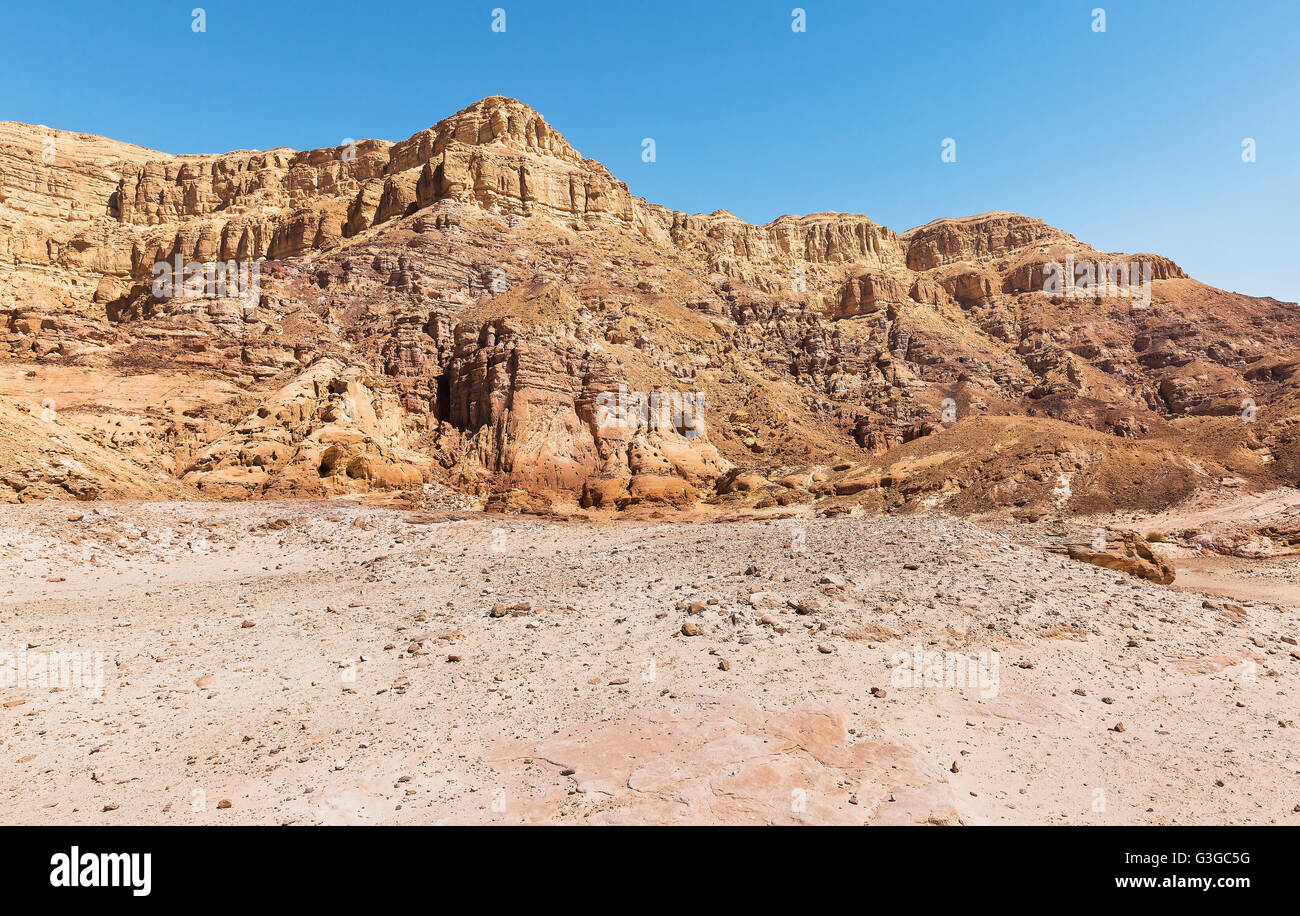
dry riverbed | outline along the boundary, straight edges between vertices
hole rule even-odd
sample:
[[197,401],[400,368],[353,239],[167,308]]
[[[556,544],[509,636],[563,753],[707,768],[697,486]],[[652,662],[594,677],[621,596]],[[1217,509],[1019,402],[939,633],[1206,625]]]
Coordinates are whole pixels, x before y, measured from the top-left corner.
[[1297,561],[1273,560],[1248,598],[1154,585],[1031,546],[1035,538],[946,518],[850,518],[686,524],[668,522],[562,523],[485,515],[389,511],[342,501],[225,504],[45,504],[0,507],[0,819],[9,823],[1064,823],[1300,823],[1300,612],[1294,603]]

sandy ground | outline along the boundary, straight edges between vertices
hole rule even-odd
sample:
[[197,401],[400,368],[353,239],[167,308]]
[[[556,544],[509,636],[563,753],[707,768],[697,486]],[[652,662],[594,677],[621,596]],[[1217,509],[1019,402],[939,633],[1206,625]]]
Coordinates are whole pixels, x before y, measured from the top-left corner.
[[1254,585],[1247,594],[1215,587],[1224,571],[1180,560],[1185,578],[1170,589],[1028,547],[1033,538],[949,519],[852,518],[699,524],[644,522],[585,524],[377,509],[344,502],[46,505],[0,507],[0,821],[11,823],[1070,823],[1300,823],[1300,618],[1297,559],[1230,567],[1226,578]]
[[1181,557],[1174,561],[1179,574],[1174,586],[1179,589],[1249,601],[1263,601],[1300,609],[1300,583],[1296,575],[1300,565],[1294,557],[1251,560],[1232,557]]

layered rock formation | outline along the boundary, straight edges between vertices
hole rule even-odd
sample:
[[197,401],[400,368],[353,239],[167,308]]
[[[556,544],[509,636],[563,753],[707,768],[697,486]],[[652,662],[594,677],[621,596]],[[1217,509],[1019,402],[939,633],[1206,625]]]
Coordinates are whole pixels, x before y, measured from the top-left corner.
[[[863,216],[825,212],[753,226],[724,211],[689,215],[644,202],[519,101],[491,96],[401,142],[366,140],[330,149],[176,156],[48,128],[0,123],[0,402],[27,416],[47,398],[98,447],[146,471],[122,492],[197,493],[227,497],[418,490],[433,481],[477,495],[516,494],[529,506],[734,505],[952,509],[1065,513],[1164,505],[1202,488],[1296,482],[1296,305],[1220,292],[1192,280],[1167,257],[1103,253],[1040,221],[1008,212],[942,220],[897,235]],[[257,273],[253,290],[185,287],[185,266],[220,264]],[[46,480],[28,449],[0,459],[3,480]],[[89,488],[9,484],[0,499],[90,494]],[[163,263],[179,270],[177,290],[159,287]]]
[[374,379],[333,359],[323,357],[266,400],[189,463],[183,478],[205,496],[228,497],[309,495],[322,496],[361,490],[418,487],[430,478],[428,457],[409,449],[398,403],[393,393],[377,389]]

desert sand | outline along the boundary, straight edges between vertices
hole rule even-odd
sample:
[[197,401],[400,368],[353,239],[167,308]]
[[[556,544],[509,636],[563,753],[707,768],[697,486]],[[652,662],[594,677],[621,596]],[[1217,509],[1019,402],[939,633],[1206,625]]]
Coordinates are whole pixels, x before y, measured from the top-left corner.
[[[982,526],[952,518],[839,517],[735,520],[550,521],[461,511],[399,511],[343,501],[47,503],[0,507],[1,623],[12,658],[73,651],[98,653],[103,675],[0,688],[0,821],[36,824],[822,823],[835,824],[1300,824],[1299,607],[1294,586],[1227,599],[1202,578],[1171,588],[1045,550],[1050,533],[1035,525]],[[1268,559],[1268,582],[1295,583],[1300,560]]]

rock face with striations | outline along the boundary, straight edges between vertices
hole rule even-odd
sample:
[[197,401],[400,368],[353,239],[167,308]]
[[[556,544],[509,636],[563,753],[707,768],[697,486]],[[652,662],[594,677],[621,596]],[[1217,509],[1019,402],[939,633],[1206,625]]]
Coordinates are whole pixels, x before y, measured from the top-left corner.
[[[752,225],[724,210],[690,215],[645,202],[521,102],[493,95],[397,143],[372,139],[303,153],[287,149],[179,156],[50,128],[0,122],[0,399],[0,435],[24,444],[0,457],[0,500],[87,496],[86,475],[51,473],[28,417],[55,403],[60,457],[102,468],[114,494],[195,493],[232,498],[387,491],[412,494],[434,482],[476,495],[519,494],[526,504],[597,508],[814,504],[818,511],[939,509],[1077,512],[1162,506],[1228,480],[1261,487],[1297,482],[1300,364],[1294,304],[1221,292],[1194,281],[1167,257],[1102,253],[1040,221],[1008,212],[941,220],[898,234],[858,214],[818,213]],[[1047,280],[1067,260],[1088,265],[1141,262],[1150,273],[1146,287],[1062,293]],[[257,268],[253,292],[158,287],[161,263]]]

